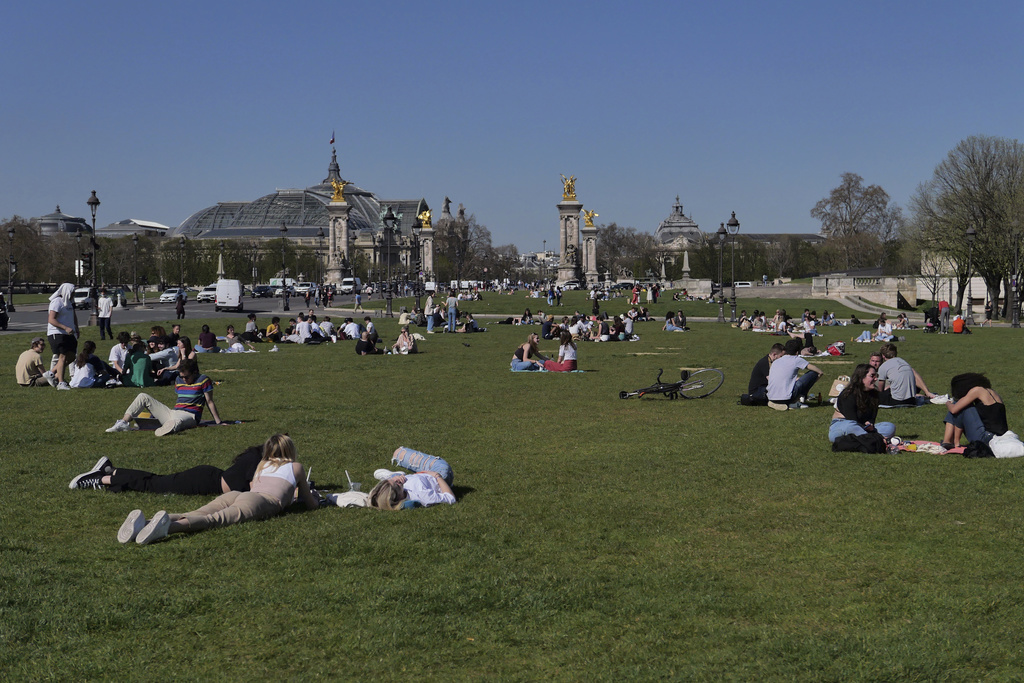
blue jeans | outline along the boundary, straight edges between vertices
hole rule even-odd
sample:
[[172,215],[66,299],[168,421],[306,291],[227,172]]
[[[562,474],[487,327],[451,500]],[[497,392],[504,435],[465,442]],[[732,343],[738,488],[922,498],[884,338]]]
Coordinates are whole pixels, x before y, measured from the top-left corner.
[[432,333],[434,326],[434,316],[431,312],[431,314],[427,316],[426,321],[427,319],[427,331]]
[[[845,419],[833,419],[830,425],[828,435],[829,441],[834,443],[837,438],[847,435],[862,435],[868,433],[860,424],[853,420]],[[895,424],[888,422],[877,422],[874,426],[877,433],[887,439],[892,437],[895,433]]]
[[970,406],[956,414],[948,413],[944,419],[944,423],[949,423],[962,430],[970,442],[979,441],[987,443],[992,439],[994,435],[986,430],[976,408]]
[[684,329],[679,327],[677,327],[670,323],[667,323],[664,330],[672,332],[677,331],[684,331]]
[[511,369],[514,371],[535,371],[540,369],[540,366],[534,363],[527,361],[520,361],[514,358],[511,362]]
[[448,332],[455,332],[456,328],[457,316],[457,308],[452,307],[447,310]]

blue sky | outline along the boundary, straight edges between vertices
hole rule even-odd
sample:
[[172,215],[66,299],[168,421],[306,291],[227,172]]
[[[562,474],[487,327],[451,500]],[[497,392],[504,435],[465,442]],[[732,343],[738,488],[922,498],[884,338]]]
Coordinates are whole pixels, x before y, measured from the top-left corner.
[[99,225],[130,217],[176,225],[196,210],[223,200],[251,200],[280,188],[307,187],[325,178],[333,129],[343,177],[383,198],[424,198],[439,211],[445,194],[491,229],[494,242],[533,251],[556,242],[562,173],[576,176],[578,199],[606,221],[653,231],[679,195],[686,211],[707,231],[736,211],[744,232],[815,232],[819,227],[808,212],[849,170],[884,188],[901,206],[959,140],[977,134],[1019,138],[1024,92],[1020,86],[1024,5],[1010,2],[719,2],[713,3],[487,2],[185,2],[170,3],[108,2],[18,3],[4,12],[0,77],[0,217],[42,215],[59,203],[65,212],[85,216],[90,189],[99,192]]

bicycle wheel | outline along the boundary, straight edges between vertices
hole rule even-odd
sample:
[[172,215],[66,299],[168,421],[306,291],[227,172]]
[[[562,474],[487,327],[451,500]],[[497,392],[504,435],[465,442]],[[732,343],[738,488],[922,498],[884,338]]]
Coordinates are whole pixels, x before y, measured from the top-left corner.
[[679,390],[679,394],[685,398],[690,399],[703,398],[713,393],[719,389],[724,381],[724,376],[722,372],[716,369],[707,368],[699,370],[690,374],[689,378],[682,384]]

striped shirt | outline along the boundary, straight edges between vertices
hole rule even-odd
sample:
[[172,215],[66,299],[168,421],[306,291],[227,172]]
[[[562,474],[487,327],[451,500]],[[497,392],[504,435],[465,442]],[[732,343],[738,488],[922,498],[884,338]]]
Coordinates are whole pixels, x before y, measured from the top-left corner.
[[193,413],[197,422],[200,420],[206,403],[205,394],[212,391],[212,382],[207,376],[200,374],[193,383],[187,383],[180,376],[176,382],[177,401],[174,409]]

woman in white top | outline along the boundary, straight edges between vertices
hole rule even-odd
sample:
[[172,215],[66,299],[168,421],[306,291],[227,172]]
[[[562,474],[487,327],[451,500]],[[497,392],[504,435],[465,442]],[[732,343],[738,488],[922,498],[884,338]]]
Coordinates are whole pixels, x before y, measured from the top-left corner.
[[569,372],[577,369],[577,348],[573,340],[572,334],[567,331],[563,331],[560,336],[560,344],[558,354],[558,360],[548,360],[544,363],[544,367],[547,371],[556,372]]
[[319,507],[319,495],[309,487],[302,464],[296,461],[297,454],[294,443],[287,435],[275,434],[266,441],[263,448],[263,458],[257,467],[248,492],[230,491],[218,497],[206,505],[192,512],[178,514],[159,511],[148,524],[140,509],[130,513],[118,532],[118,542],[127,543],[133,540],[142,546],[164,538],[170,533],[196,531],[269,518],[279,513],[292,502],[298,492],[309,510]]

